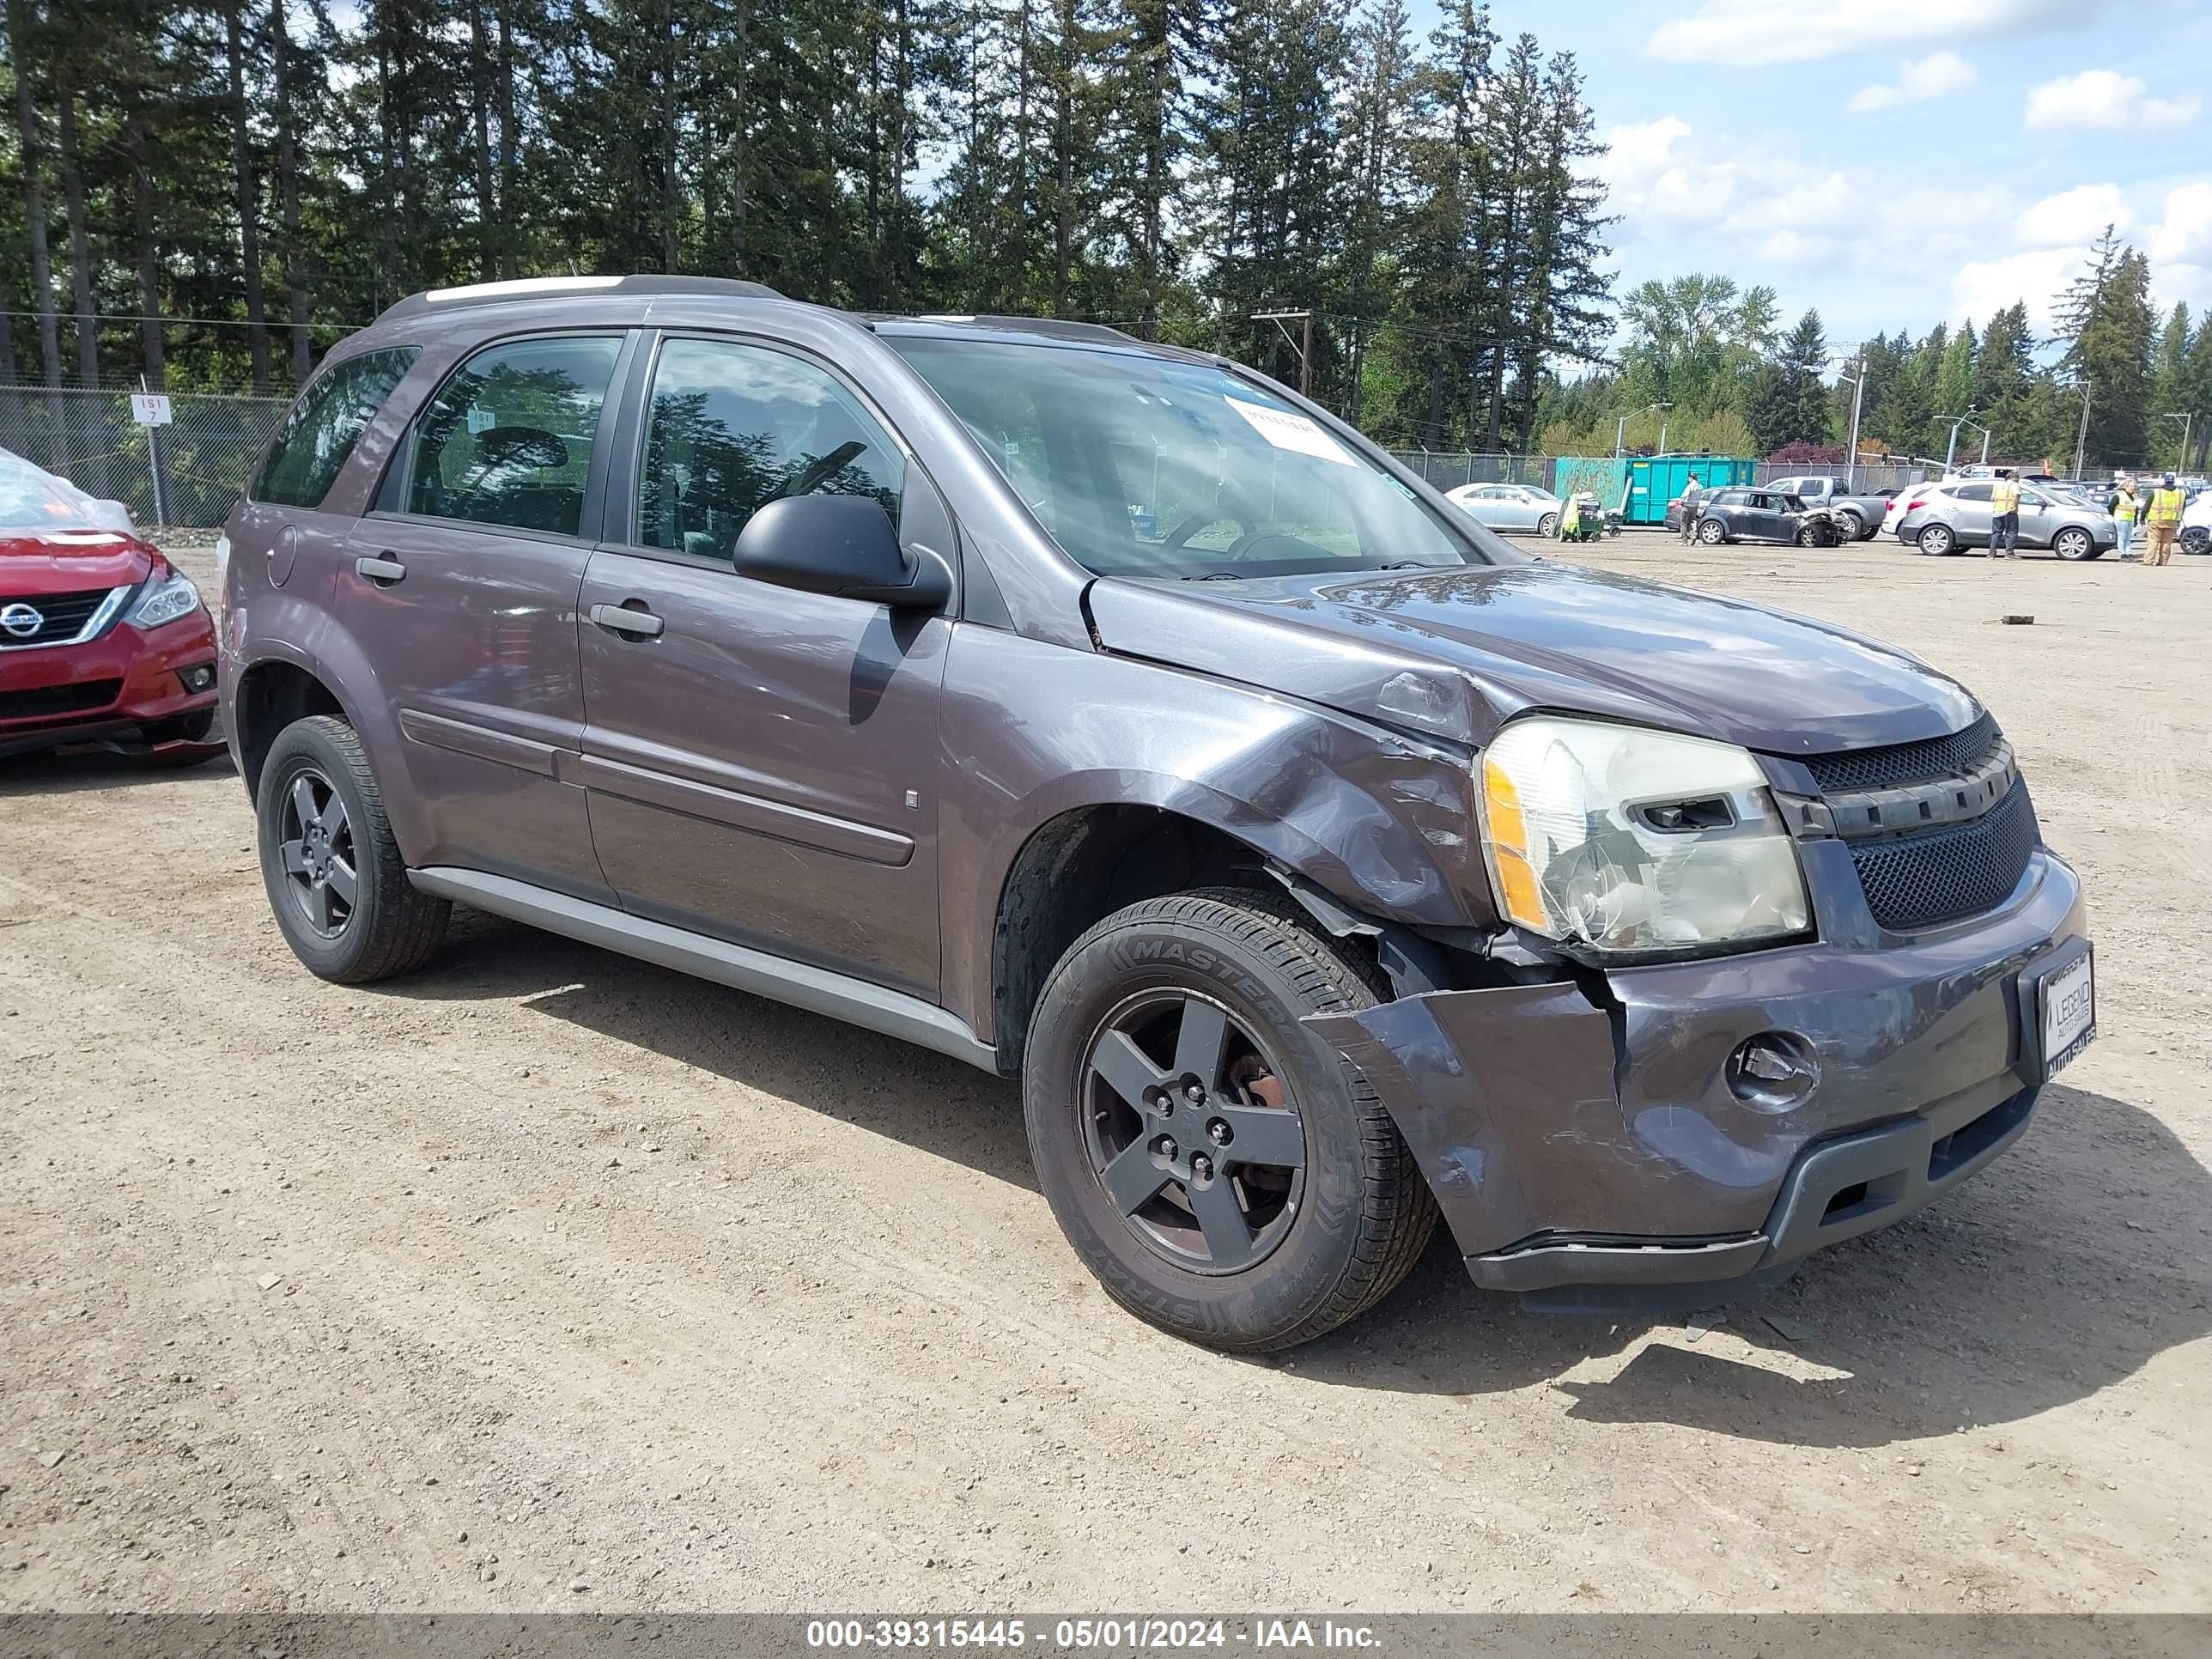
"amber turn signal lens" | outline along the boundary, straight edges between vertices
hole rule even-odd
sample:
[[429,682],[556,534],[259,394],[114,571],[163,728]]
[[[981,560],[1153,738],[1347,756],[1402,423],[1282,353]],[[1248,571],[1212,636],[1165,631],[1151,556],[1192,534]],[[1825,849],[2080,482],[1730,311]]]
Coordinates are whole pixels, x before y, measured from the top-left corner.
[[1517,793],[1500,767],[1486,758],[1484,777],[1489,849],[1507,920],[1540,930],[1547,927],[1547,916],[1538,881],[1528,853],[1525,826]]

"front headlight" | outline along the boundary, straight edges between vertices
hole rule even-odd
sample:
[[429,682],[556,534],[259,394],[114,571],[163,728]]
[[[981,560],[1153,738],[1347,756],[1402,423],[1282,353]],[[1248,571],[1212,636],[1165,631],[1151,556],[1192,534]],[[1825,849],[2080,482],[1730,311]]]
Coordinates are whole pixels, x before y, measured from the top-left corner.
[[1482,757],[1485,851],[1506,918],[1534,933],[1607,951],[1654,951],[1741,945],[1803,933],[1809,927],[1808,905],[1794,847],[1757,763],[1747,751],[1724,743],[1589,720],[1536,716],[1508,724]]
[[185,617],[199,606],[201,599],[194,585],[181,572],[171,568],[166,578],[150,584],[129,614],[127,622],[141,629],[149,629]]

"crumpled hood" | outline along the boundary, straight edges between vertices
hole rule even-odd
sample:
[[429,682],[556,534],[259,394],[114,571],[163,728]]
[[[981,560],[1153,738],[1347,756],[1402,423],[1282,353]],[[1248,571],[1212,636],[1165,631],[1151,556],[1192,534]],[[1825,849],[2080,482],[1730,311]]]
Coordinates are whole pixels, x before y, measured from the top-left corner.
[[1093,622],[1105,648],[1229,678],[1356,714],[1481,745],[1512,715],[1536,708],[1620,718],[1790,756],[1946,736],[1977,718],[1979,705],[1962,686],[1898,647],[1802,617],[1603,571],[1540,559],[1527,564],[1326,576],[1167,583],[1101,579],[1089,591]]
[[139,581],[151,571],[159,556],[152,549],[125,532],[96,530],[30,532],[17,528],[0,528],[0,602],[19,599],[33,601],[44,595],[106,588]]

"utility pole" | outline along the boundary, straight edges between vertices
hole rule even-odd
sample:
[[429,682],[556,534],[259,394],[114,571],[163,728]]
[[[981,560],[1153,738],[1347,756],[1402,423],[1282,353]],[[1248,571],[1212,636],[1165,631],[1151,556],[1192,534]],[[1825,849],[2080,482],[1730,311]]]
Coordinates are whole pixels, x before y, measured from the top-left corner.
[[[1298,389],[1302,396],[1310,396],[1313,323],[1313,313],[1310,309],[1252,313],[1252,319],[1273,321],[1297,355],[1299,365]],[[1295,320],[1302,323],[1301,336],[1293,337],[1285,324]]]
[[[1667,439],[1668,422],[1667,415],[1663,413],[1657,449],[1658,455],[1662,458],[1668,453]],[[1652,409],[1668,412],[1674,405],[1672,402],[1651,404]]]
[[1839,380],[1848,380],[1854,386],[1847,451],[1845,488],[1850,490],[1855,488],[1856,459],[1865,367],[1863,350],[1852,362],[1853,374],[1839,374]]
[[2073,471],[2074,478],[2078,481],[2082,475],[2086,450],[2086,435],[2091,401],[2091,383],[2085,380],[2081,386],[2083,397],[2082,412],[2077,438],[2077,446]]
[[2193,411],[2164,412],[2160,418],[2181,420],[2184,423],[2184,431],[2177,471],[2185,470],[2189,465],[2191,433],[2193,422]]

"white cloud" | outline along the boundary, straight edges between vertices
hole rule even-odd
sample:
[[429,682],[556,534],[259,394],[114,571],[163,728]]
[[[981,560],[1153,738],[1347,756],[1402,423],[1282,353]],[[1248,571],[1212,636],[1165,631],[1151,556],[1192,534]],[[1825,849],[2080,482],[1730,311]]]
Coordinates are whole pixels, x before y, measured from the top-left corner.
[[1666,21],[1651,35],[1646,49],[1654,57],[1670,62],[1705,62],[1747,68],[1813,61],[1894,46],[2039,33],[2056,26],[2079,27],[2110,8],[2110,0],[1704,0],[1693,14]]
[[1894,108],[1903,104],[1931,100],[1975,85],[1980,77],[1973,66],[1953,51],[1941,50],[1918,59],[1900,63],[1897,83],[1870,85],[1861,88],[1849,101],[1849,107],[1858,113]]
[[2100,130],[2172,130],[2193,123],[2202,107],[2202,99],[2191,94],[2169,99],[2149,96],[2143,80],[2106,69],[2094,69],[2034,86],[2028,94],[2024,122],[2030,131]]
[[1600,135],[1611,149],[1597,165],[1622,220],[1613,239],[1619,246],[1688,237],[1715,246],[1717,256],[1747,253],[1776,266],[1819,271],[1881,271],[1903,261],[1917,275],[1924,258],[1972,252],[2007,232],[2018,213],[2019,202],[1999,185],[1901,188],[1893,175],[1875,167],[1838,167],[1810,161],[1765,137],[1751,142],[1697,128],[1670,114],[1645,124],[1613,127]]
[[2154,262],[2212,263],[2212,182],[2197,181],[2170,191],[2165,199],[2165,216],[2150,238],[2149,252]]
[[2042,198],[2021,214],[2016,227],[2017,240],[2026,247],[2039,248],[2085,245],[2094,240],[2108,224],[2125,232],[2135,222],[2135,215],[2120,185],[2112,183],[2082,185]]
[[1952,314],[1971,319],[1979,327],[1996,311],[2024,301],[2031,328],[2039,334],[2049,334],[2057,298],[2066,283],[2084,268],[2086,249],[2079,246],[2027,251],[1965,264],[1952,279]]
[[2200,307],[2212,302],[2212,183],[2200,180],[2173,188],[2164,198],[2164,216],[2148,238],[2154,292],[2162,306],[2184,299]]

